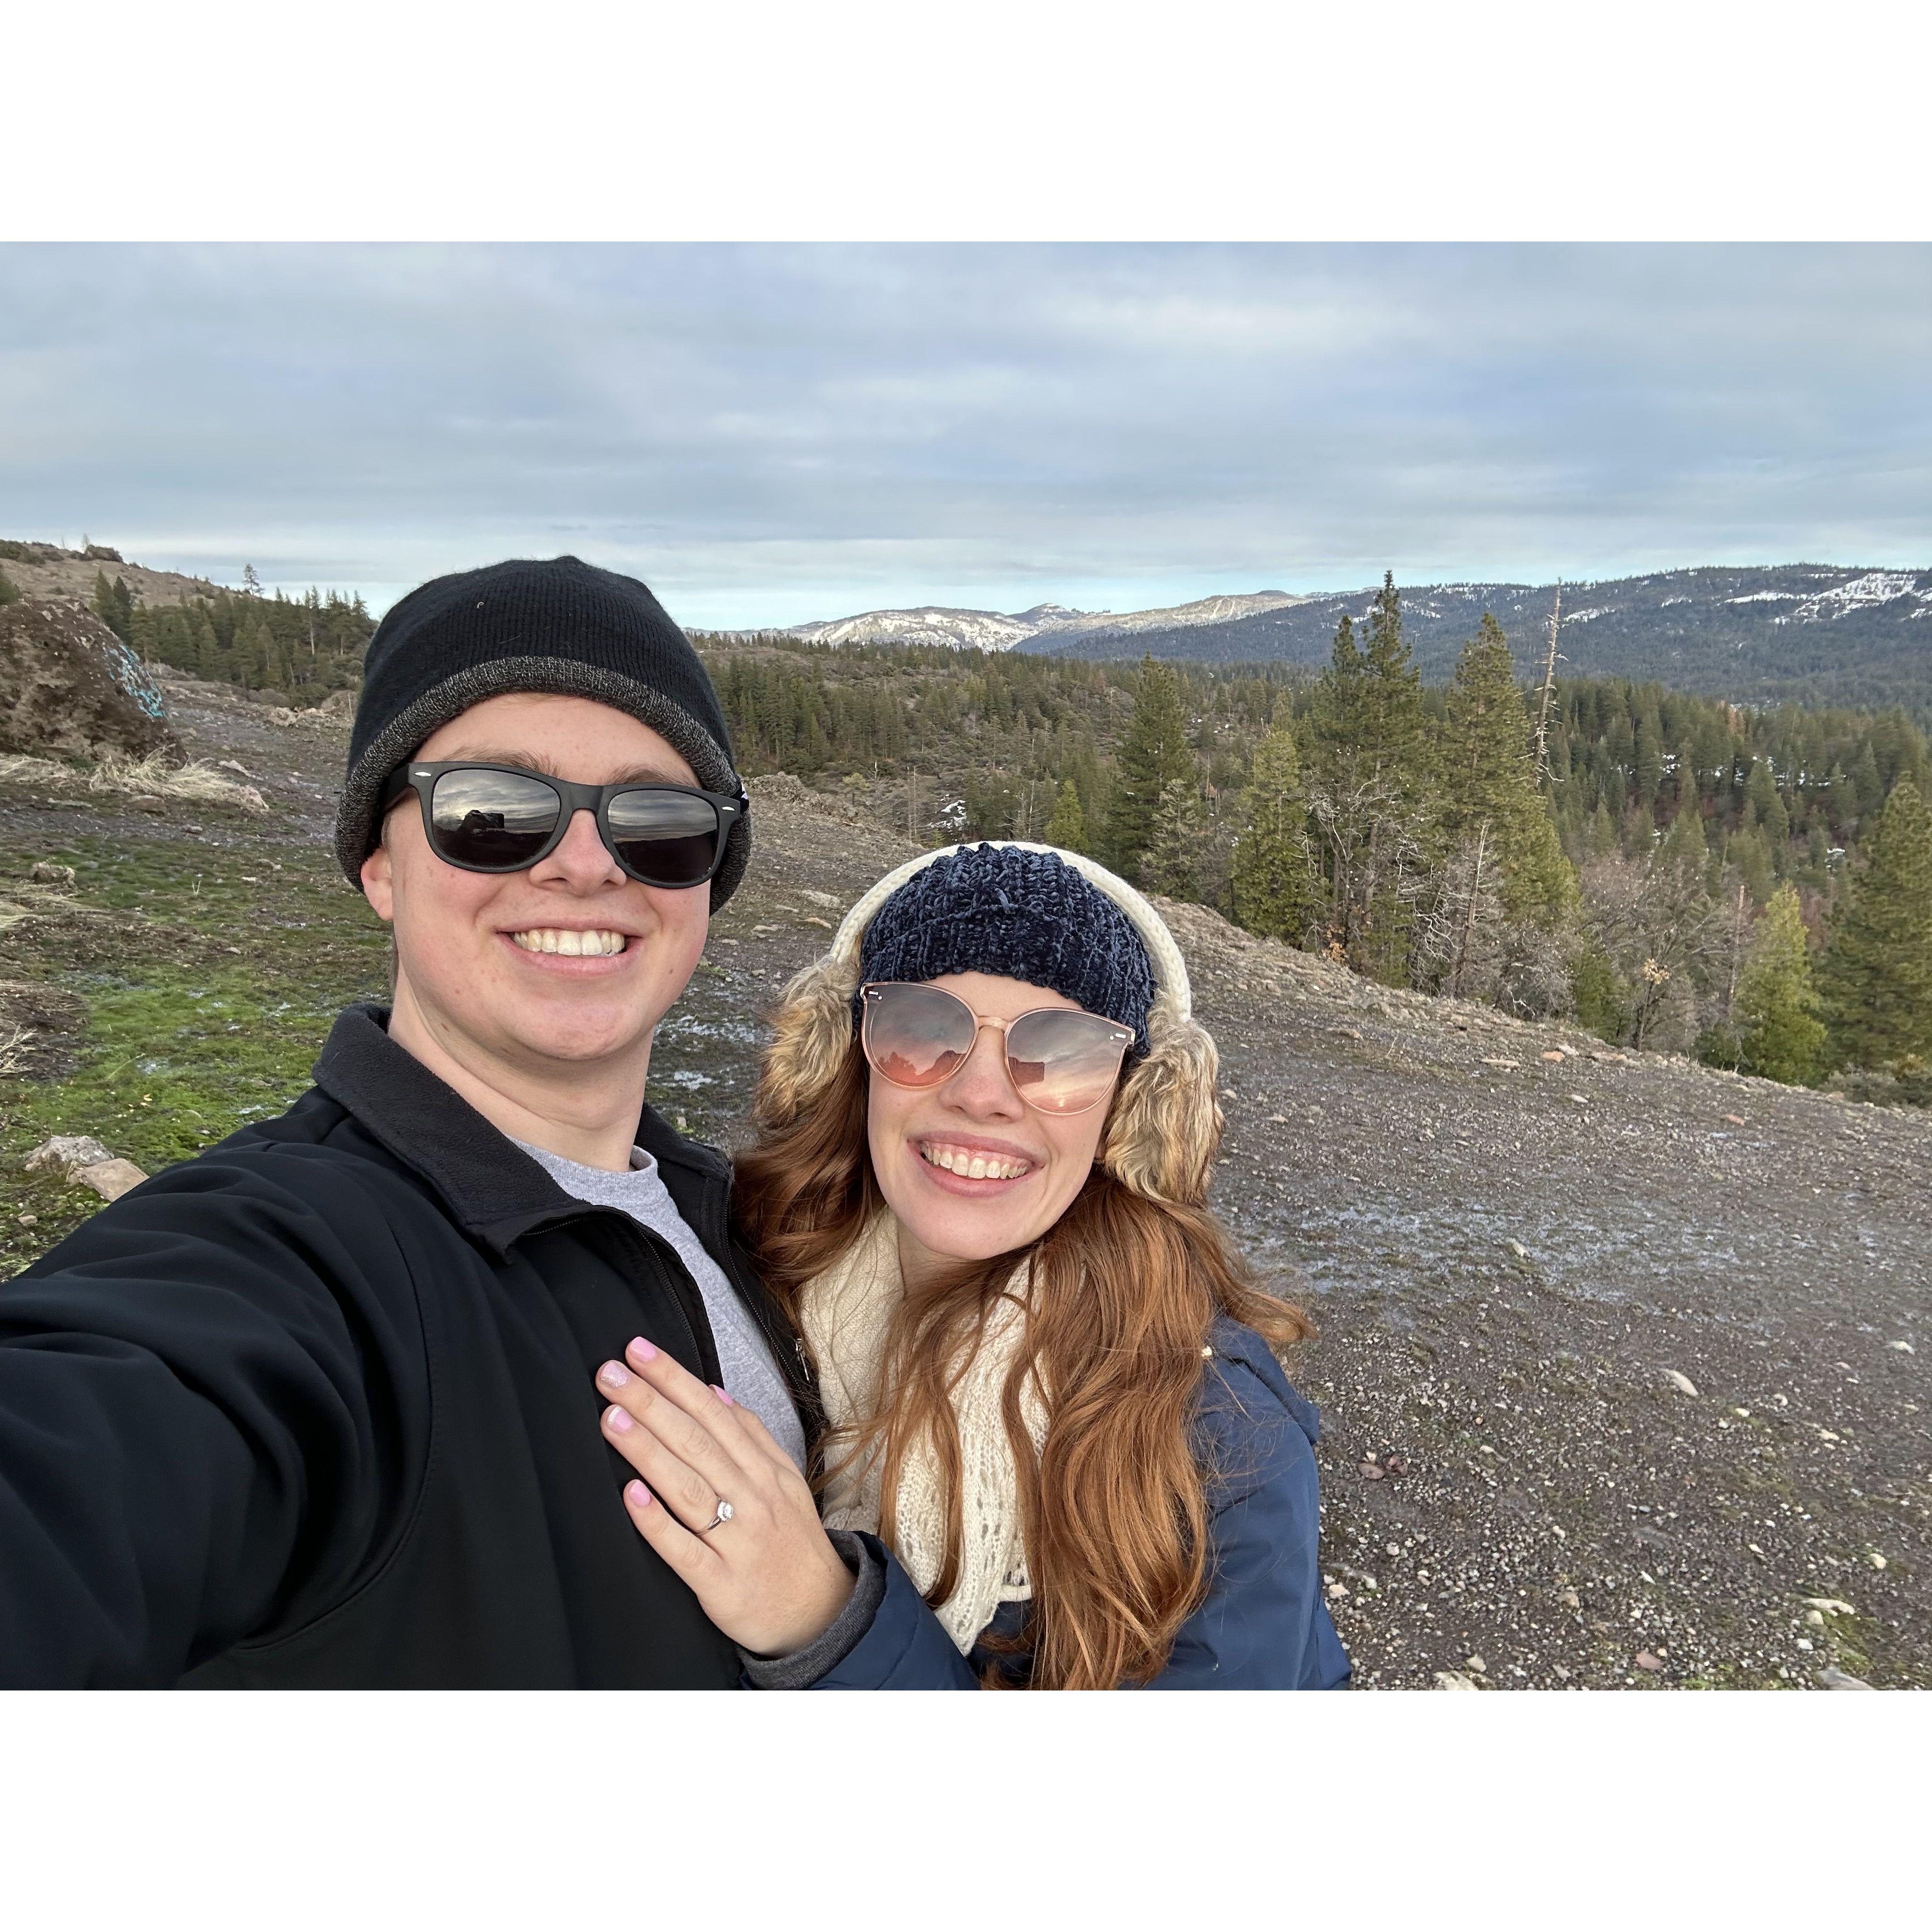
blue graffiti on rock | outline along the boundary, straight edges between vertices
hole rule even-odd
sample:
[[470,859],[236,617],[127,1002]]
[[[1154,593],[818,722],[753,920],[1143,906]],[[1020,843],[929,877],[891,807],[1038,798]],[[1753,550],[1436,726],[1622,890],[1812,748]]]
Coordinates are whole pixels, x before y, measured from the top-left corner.
[[107,668],[114,681],[149,718],[160,721],[166,716],[165,702],[160,688],[138,656],[125,644],[117,640],[103,649]]

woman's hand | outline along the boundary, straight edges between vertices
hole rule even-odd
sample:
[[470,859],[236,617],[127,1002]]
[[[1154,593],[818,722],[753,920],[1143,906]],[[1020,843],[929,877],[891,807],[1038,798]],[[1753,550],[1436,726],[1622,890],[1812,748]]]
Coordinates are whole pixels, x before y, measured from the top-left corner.
[[[623,1501],[640,1534],[693,1591],[712,1623],[743,1648],[762,1655],[781,1655],[802,1648],[824,1632],[848,1599],[854,1580],[823,1529],[809,1486],[757,1417],[696,1378],[646,1340],[634,1339],[626,1351],[628,1366],[608,1361],[597,1372],[598,1387],[610,1402],[602,1420],[606,1437],[644,1479],[626,1484]],[[728,1520],[712,1526],[722,1499],[731,1507]]]

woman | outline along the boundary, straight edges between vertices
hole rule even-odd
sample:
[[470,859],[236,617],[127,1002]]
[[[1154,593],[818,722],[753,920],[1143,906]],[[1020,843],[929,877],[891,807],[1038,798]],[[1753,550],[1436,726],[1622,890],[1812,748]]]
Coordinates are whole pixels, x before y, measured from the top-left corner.
[[1255,1290],[1203,1205],[1220,1130],[1214,1042],[1192,1016],[1186,971],[1171,934],[1141,895],[1084,857],[1036,845],[982,844],[926,855],[885,878],[845,916],[828,955],[794,980],[780,1009],[757,1101],[758,1140],[737,1162],[737,1219],[764,1277],[791,1318],[822,1397],[823,1527],[804,1480],[755,1419],[640,1343],[600,1372],[608,1436],[640,1474],[625,1496],[638,1528],[743,1650],[753,1684],[826,1688],[1335,1688],[1349,1670],[1320,1595],[1314,1412],[1289,1389],[1270,1349],[1306,1332],[1295,1311]]

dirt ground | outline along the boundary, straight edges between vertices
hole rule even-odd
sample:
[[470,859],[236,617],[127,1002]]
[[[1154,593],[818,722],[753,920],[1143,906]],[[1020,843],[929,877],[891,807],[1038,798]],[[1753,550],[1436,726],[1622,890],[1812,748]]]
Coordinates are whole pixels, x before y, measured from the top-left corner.
[[[1364,1687],[1808,1687],[1845,1681],[1931,1688],[1932,1408],[1932,1117],[1731,1076],[1664,1056],[1617,1054],[1574,1028],[1518,1025],[1484,1008],[1391,992],[1186,905],[1167,907],[1221,1048],[1228,1129],[1216,1202],[1259,1270],[1318,1323],[1289,1372],[1323,1413],[1324,1568],[1335,1617]],[[194,754],[239,762],[272,806],[266,820],[193,806],[156,814],[0,789],[0,848],[16,874],[39,857],[81,860],[75,907],[0,930],[0,990],[30,1036],[25,1076],[0,1085],[0,1270],[20,1266],[88,1209],[92,1198],[20,1174],[18,1154],[44,1131],[97,1133],[118,1154],[176,1157],[296,1090],[335,1003],[381,984],[382,938],[322,850],[346,736],[340,730],[284,728],[225,692],[176,682],[175,717]],[[781,778],[754,782],[756,853],[743,887],[716,921],[705,962],[658,1036],[652,1097],[695,1133],[728,1142],[749,1100],[765,1010],[866,884],[915,848],[849,802],[825,806]],[[161,998],[179,1057],[109,1066],[103,1028],[139,1024]],[[226,1052],[232,1093],[196,1076]]]

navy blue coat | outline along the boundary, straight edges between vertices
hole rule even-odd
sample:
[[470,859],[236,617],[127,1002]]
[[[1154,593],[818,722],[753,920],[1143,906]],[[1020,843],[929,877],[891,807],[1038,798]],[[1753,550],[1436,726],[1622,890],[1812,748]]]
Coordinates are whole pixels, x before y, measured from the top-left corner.
[[[1147,1687],[1156,1689],[1331,1689],[1346,1688],[1352,1670],[1322,1598],[1318,1557],[1318,1490],[1312,1446],[1319,1433],[1316,1411],[1292,1389],[1267,1344],[1250,1329],[1222,1318],[1210,1334],[1215,1353],[1204,1373],[1196,1435],[1209,1482],[1211,1577],[1207,1598],[1182,1626],[1166,1666]],[[886,1590],[870,1626],[846,1655],[812,1687],[825,1689],[972,1689],[994,1658],[981,1646],[963,1657],[900,1564],[875,1538],[864,1539],[886,1567]],[[999,1635],[1016,1634],[1024,1622],[1027,1604],[1003,1604],[988,1630]],[[1001,1657],[1002,1670],[1024,1678],[1025,1660]]]

